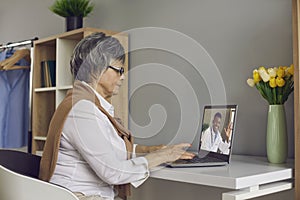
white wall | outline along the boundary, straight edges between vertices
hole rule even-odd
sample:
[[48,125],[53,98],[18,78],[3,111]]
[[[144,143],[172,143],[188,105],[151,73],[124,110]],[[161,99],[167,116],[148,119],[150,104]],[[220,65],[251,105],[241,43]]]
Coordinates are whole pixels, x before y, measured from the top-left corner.
[[[184,2],[177,0],[121,0],[101,1],[94,1],[96,5],[94,13],[90,17],[85,19],[85,26],[95,27],[120,31],[125,31],[143,27],[161,27],[177,31],[189,37],[202,46],[210,54],[222,76],[222,80],[226,91],[227,102],[239,104],[239,109],[235,141],[234,152],[239,154],[266,155],[265,144],[266,124],[268,105],[255,89],[248,87],[245,81],[251,74],[253,69],[258,66],[289,65],[292,61],[291,1],[273,0],[232,0],[228,1],[212,0],[204,0],[198,1],[188,0]],[[131,116],[133,120],[130,125],[134,132],[139,137],[138,142],[147,144],[168,143],[174,138],[181,121],[187,120],[187,117],[180,119],[184,110],[180,110],[178,99],[172,88],[178,85],[171,85],[167,88],[156,84],[143,85],[131,95],[130,104]],[[36,37],[42,38],[65,31],[64,19],[50,12],[47,8],[52,4],[53,0],[38,1],[34,0],[2,0],[0,8],[0,43],[4,43]],[[176,55],[172,52],[144,48],[131,52],[130,66],[132,70],[140,65],[154,62],[166,65],[174,69],[188,81],[196,95],[200,107],[211,102],[210,95],[205,77],[201,76],[197,71],[201,70],[191,64],[189,58]],[[146,125],[151,126],[148,110],[154,104],[161,104],[167,115],[165,124],[157,129],[153,137],[148,137],[150,128],[139,129],[133,122],[143,127]],[[286,104],[287,121],[289,138],[289,156],[293,157],[293,100],[292,95]],[[195,135],[195,133],[190,133],[190,127],[183,127],[183,133]],[[137,87],[134,77],[130,77],[131,88]],[[152,127],[160,123],[153,118]],[[130,37],[131,43],[136,43],[135,37]],[[179,86],[179,90],[186,90]],[[183,98],[188,101],[189,96]],[[200,52],[194,52],[195,56]],[[192,112],[191,117],[196,116]]]
[[[137,37],[132,36],[138,33],[131,29],[146,27],[160,27],[176,31],[183,34],[182,37],[194,40],[194,44],[200,44],[209,54],[214,61],[221,75],[221,79],[213,77],[225,87],[226,99],[217,103],[237,103],[239,108],[234,145],[234,154],[266,155],[265,142],[268,105],[256,90],[247,86],[246,79],[251,75],[253,68],[262,65],[268,66],[287,65],[292,64],[292,43],[291,0],[190,0],[183,1],[175,0],[94,0],[96,6],[94,12],[90,17],[85,19],[85,26],[121,31],[127,31],[131,33],[130,43],[131,47],[138,45],[143,46]],[[132,93],[130,100],[130,112],[132,119],[130,127],[137,137],[137,142],[148,144],[169,143],[179,134],[181,139],[191,141],[190,135],[197,138],[196,133],[188,123],[184,125],[179,124],[195,118],[199,113],[199,109],[190,103],[193,99],[200,107],[211,102],[212,95],[223,92],[222,87],[214,91],[209,91],[208,78],[197,72],[204,69],[210,63],[201,64],[201,52],[187,50],[184,55],[175,53],[170,49],[160,50],[156,48],[144,48],[131,52],[130,59],[130,69],[139,69],[142,64],[157,63],[169,66],[174,74],[161,74],[156,71],[158,79],[169,81],[168,85],[154,84],[141,84],[137,82],[140,76],[145,79],[150,77],[148,73],[130,77],[130,93],[135,88],[140,88]],[[64,19],[50,12],[48,8],[54,0],[0,0],[0,43],[4,43],[31,38],[36,36],[41,38],[64,32]],[[285,105],[286,110],[289,141],[289,157],[294,157],[293,128],[293,94]],[[151,40],[158,44],[162,43],[167,39],[162,37],[152,38],[146,34],[143,41]],[[175,48],[177,44],[184,46],[186,41],[170,36]],[[199,63],[193,64],[193,57],[200,57]],[[195,97],[191,97],[188,88],[195,93]],[[190,89],[183,84],[184,80],[189,83]],[[197,148],[197,140],[193,144],[193,148]],[[177,75],[183,82],[173,78]],[[177,134],[178,127],[182,128],[181,132]],[[148,65],[148,69],[157,65]],[[155,184],[160,185],[165,183],[160,182]],[[175,188],[182,186],[174,184]],[[163,125],[160,121],[166,120]],[[185,112],[190,109],[190,113]]]
[[[95,14],[87,21],[86,25],[125,31],[140,27],[162,27],[178,31],[193,39],[205,48],[216,64],[222,76],[228,103],[238,103],[239,107],[234,152],[239,154],[266,155],[265,140],[268,105],[255,89],[248,87],[245,81],[251,75],[253,68],[262,65],[266,66],[289,65],[292,61],[291,1],[273,0],[232,0],[228,1],[212,0],[203,0],[199,1],[191,0],[183,2],[179,0],[154,0],[150,1],[142,0],[121,1],[121,0],[99,2],[99,13]],[[184,86],[178,86],[176,81],[167,87],[157,84],[138,85],[136,77],[130,77],[130,89],[140,87],[131,96],[130,103],[132,122],[130,126],[133,132],[139,137],[138,142],[148,144],[167,143],[174,139],[181,123],[197,115],[196,108],[186,107],[192,110],[189,117],[181,118],[185,111],[180,104],[178,95],[173,88],[180,90],[185,90]],[[193,90],[196,94],[200,108],[211,101],[210,97],[211,93],[207,88],[207,80],[196,71],[201,71],[201,66],[192,65],[189,58],[167,50],[149,49],[145,48],[131,52],[130,69],[149,63],[157,63],[169,66],[185,78],[191,85]],[[289,141],[289,156],[293,157],[293,95],[286,104]],[[180,134],[193,135],[191,127],[185,126]],[[134,45],[139,42],[133,35],[130,39]],[[168,79],[172,80],[173,76],[168,74],[161,79]],[[164,111],[158,106],[150,108],[158,104],[165,108]],[[202,52],[193,52],[195,57]],[[183,98],[188,102],[190,95]],[[145,36],[144,40],[149,40],[149,36]],[[149,77],[148,73],[140,76]],[[167,120],[163,125],[160,120]],[[174,40],[175,44],[182,41]],[[197,146],[197,141],[193,146]],[[152,133],[155,129],[156,134]]]

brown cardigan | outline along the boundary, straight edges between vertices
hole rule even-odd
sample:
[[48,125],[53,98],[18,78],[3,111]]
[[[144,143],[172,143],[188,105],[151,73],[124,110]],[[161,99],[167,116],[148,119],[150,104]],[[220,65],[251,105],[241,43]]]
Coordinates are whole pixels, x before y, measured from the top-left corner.
[[[126,147],[128,155],[128,159],[130,159],[133,148],[133,138],[128,130],[126,129],[104,109],[101,105],[99,100],[96,96],[93,90],[79,81],[75,81],[73,89],[69,90],[65,98],[56,110],[51,120],[48,132],[47,139],[45,144],[41,161],[40,165],[40,169],[39,178],[45,181],[49,181],[52,176],[54,172],[57,160],[60,141],[62,131],[66,118],[72,107],[74,105],[79,101],[84,99],[95,103],[99,110],[100,110],[107,116],[114,127],[117,131],[118,135],[124,140]],[[115,186],[118,189],[120,198],[126,199],[126,196],[130,195],[130,184],[121,185]]]

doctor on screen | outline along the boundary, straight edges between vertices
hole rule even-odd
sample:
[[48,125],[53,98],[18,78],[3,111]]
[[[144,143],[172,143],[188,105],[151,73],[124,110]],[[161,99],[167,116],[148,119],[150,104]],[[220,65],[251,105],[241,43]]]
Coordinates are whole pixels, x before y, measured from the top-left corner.
[[221,113],[217,112],[214,116],[211,126],[202,132],[201,143],[201,149],[203,150],[225,154],[229,154],[230,146],[230,141],[232,130],[232,123],[231,121],[228,125],[226,129],[225,127],[224,130],[226,134],[226,138],[224,141],[223,139],[220,132],[220,128],[222,116]]

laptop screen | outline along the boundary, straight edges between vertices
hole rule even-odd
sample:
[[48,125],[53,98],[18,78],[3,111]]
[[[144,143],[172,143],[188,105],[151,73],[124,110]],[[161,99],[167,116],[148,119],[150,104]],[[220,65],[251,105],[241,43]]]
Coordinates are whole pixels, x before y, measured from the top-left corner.
[[237,105],[206,105],[203,110],[202,127],[200,137],[199,151],[199,155],[207,155],[207,154],[215,156],[225,161],[229,162],[229,158],[232,150],[233,139],[235,126],[236,115],[237,109]]

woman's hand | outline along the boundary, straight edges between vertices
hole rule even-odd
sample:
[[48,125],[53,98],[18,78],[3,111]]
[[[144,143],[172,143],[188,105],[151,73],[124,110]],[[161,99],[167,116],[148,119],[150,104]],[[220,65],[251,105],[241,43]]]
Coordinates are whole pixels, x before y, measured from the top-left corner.
[[161,156],[166,156],[166,162],[171,162],[175,161],[179,159],[191,159],[196,155],[185,150],[191,146],[191,144],[186,143],[182,143],[180,144],[170,146],[166,146],[165,148],[160,151],[163,155]]
[[147,159],[148,163],[148,165],[150,169],[159,165],[163,163],[177,161],[175,160],[182,159],[191,159],[196,155],[188,152],[185,150],[191,146],[191,144],[185,143],[181,143],[181,144],[166,146],[162,147],[161,149],[148,154],[144,157]]

